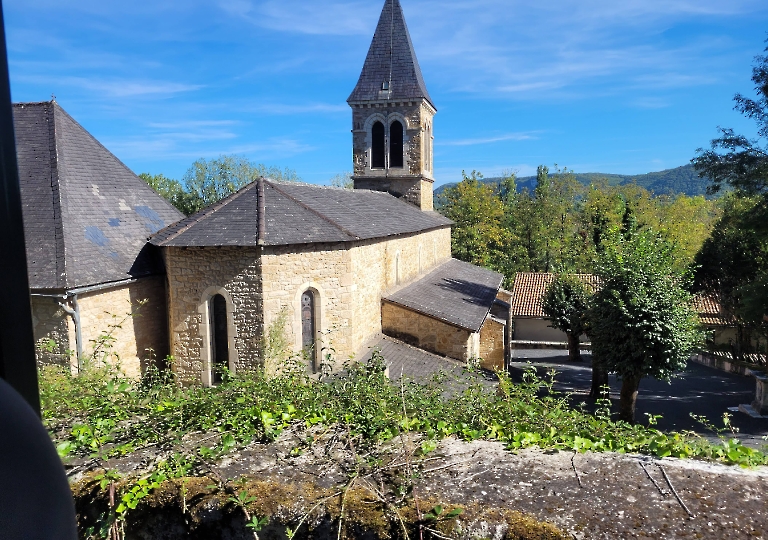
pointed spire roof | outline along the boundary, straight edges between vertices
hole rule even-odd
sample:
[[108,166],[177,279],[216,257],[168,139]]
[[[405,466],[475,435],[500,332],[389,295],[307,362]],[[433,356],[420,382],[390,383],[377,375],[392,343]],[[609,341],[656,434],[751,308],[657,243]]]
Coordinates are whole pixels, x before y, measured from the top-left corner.
[[348,99],[348,103],[363,101],[426,99],[434,107],[426,87],[411,40],[399,0],[386,0],[357,85]]

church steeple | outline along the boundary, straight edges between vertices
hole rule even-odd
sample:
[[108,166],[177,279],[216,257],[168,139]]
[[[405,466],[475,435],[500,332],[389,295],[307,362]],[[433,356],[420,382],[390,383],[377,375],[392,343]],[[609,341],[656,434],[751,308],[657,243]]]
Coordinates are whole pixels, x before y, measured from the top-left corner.
[[426,87],[407,27],[399,0],[386,0],[357,85],[347,100],[349,104],[353,102],[376,101],[381,99],[398,100],[424,99],[434,107]]
[[423,210],[432,210],[433,167],[432,162],[432,120],[436,110],[427,90],[411,40],[399,0],[386,0],[358,82],[347,101],[353,111],[353,178],[355,188],[386,191],[418,206]]

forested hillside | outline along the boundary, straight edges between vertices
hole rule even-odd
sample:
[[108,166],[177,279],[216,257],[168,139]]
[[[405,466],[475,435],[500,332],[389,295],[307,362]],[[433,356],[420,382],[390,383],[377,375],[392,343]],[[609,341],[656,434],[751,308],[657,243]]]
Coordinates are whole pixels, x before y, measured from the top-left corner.
[[[705,195],[708,180],[699,178],[692,165],[688,164],[677,168],[637,175],[623,175],[607,173],[574,173],[575,179],[585,186],[595,183],[605,183],[610,186],[635,184],[657,195],[674,194],[684,194],[690,196]],[[536,184],[536,176],[517,177],[517,191],[527,188],[532,191]],[[436,204],[442,201],[442,194],[445,189],[456,186],[456,182],[444,184],[435,189]],[[482,183],[498,185],[504,178],[498,177],[480,179]]]

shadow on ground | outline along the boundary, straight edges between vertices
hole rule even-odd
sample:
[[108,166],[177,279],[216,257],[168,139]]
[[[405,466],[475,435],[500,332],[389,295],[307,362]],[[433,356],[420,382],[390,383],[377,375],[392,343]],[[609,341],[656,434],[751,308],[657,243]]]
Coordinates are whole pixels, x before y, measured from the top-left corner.
[[[637,402],[636,417],[641,423],[647,424],[647,415],[662,415],[658,422],[658,428],[667,431],[691,430],[706,436],[714,436],[712,432],[691,417],[691,413],[704,416],[717,426],[722,427],[722,413],[731,412],[732,423],[739,431],[736,436],[746,444],[758,448],[768,443],[762,438],[768,434],[768,419],[757,419],[740,412],[733,412],[728,409],[744,403],[752,403],[755,391],[755,380],[751,377],[727,373],[691,362],[684,371],[667,383],[650,378],[641,380]],[[514,350],[510,370],[513,380],[521,380],[523,372],[530,366],[534,366],[541,377],[552,369],[557,371],[555,390],[572,393],[574,403],[586,402],[590,406],[587,397],[591,384],[591,355],[583,354],[584,361],[579,363],[570,362],[564,350]],[[613,411],[617,410],[621,382],[612,374],[610,380],[610,398],[614,402]]]

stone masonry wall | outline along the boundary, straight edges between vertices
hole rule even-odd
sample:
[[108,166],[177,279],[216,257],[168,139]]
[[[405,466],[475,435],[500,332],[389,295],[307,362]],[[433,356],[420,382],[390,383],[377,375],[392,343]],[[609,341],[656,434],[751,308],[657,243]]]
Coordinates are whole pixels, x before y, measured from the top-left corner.
[[385,240],[359,242],[351,245],[338,244],[265,248],[263,260],[265,327],[269,328],[284,312],[286,322],[285,335],[294,352],[301,350],[301,321],[299,315],[300,295],[311,288],[316,294],[316,326],[319,342],[318,351],[322,356],[324,347],[332,347],[338,363],[363,352],[362,347],[381,331],[381,298],[387,291],[424,273],[450,257],[450,230],[446,228],[427,232]]
[[[132,283],[115,288],[78,295],[84,355],[93,354],[94,348],[98,346],[102,353],[106,352],[108,361],[117,363],[127,376],[138,378],[152,359],[164,359],[168,352],[167,313],[166,304],[165,281],[164,276],[153,276],[140,279]],[[105,340],[99,337],[107,334],[114,338]],[[74,334],[74,325],[70,323],[70,332]],[[73,337],[69,343],[75,343]],[[146,303],[139,305],[145,299]]]
[[263,315],[260,248],[220,247],[196,248],[171,248],[163,249],[168,281],[169,320],[171,352],[175,360],[175,369],[184,383],[210,383],[210,341],[208,325],[208,306],[210,298],[216,293],[225,297],[227,303],[229,351],[229,368],[235,371],[260,365],[263,334]]
[[316,244],[302,246],[266,247],[262,256],[262,265],[264,289],[264,326],[267,331],[284,316],[284,335],[291,352],[298,353],[302,348],[300,309],[300,297],[306,290],[312,290],[315,298],[315,330],[316,338],[315,357],[317,362],[331,345],[336,351],[337,356],[343,358],[353,351],[355,345],[351,338],[351,330],[354,326],[354,284],[350,251],[344,243]]
[[479,355],[481,360],[481,367],[491,370],[504,368],[504,334],[505,324],[489,316],[486,319],[480,331]]
[[381,300],[383,295],[427,273],[437,265],[450,259],[450,228],[445,228],[414,235],[401,237],[377,243],[362,243],[352,250],[353,269],[356,286],[355,306],[356,332],[353,338],[358,348],[355,352],[362,353],[359,348],[377,334],[382,332],[382,319]]
[[452,358],[466,361],[475,356],[473,332],[450,325],[438,320],[409,310],[384,300],[381,307],[382,329],[385,334],[422,349]]
[[68,324],[72,324],[69,317],[60,306],[58,298],[31,296],[31,302],[34,338],[36,345],[36,357],[38,365],[56,364],[61,365],[69,365],[70,357],[69,350],[74,348],[74,342],[70,345]]

